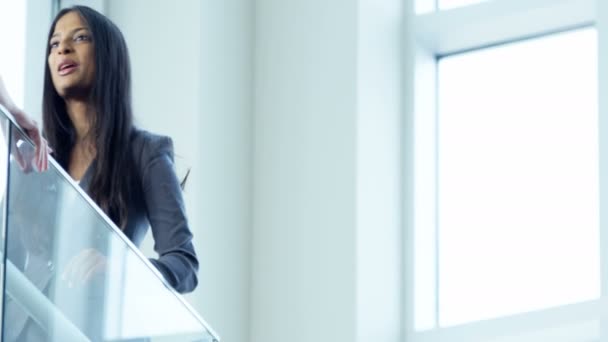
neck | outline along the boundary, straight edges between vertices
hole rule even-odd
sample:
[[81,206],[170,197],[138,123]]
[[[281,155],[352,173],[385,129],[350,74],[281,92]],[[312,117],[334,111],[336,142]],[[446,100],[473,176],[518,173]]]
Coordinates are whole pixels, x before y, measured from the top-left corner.
[[91,138],[89,134],[91,129],[92,115],[96,114],[94,111],[90,110],[91,104],[81,100],[73,99],[67,99],[65,100],[67,112],[71,120],[76,132],[76,144],[81,144],[86,142],[90,140]]

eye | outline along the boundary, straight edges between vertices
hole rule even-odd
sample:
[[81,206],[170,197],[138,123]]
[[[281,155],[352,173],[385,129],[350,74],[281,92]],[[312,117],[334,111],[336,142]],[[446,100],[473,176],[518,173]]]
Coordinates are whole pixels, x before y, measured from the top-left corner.
[[60,42],[55,41],[51,41],[49,45],[51,49],[53,49],[57,47],[58,47],[59,43]]
[[82,34],[77,36],[76,36],[74,40],[77,41],[87,41],[89,40],[89,36],[87,35]]

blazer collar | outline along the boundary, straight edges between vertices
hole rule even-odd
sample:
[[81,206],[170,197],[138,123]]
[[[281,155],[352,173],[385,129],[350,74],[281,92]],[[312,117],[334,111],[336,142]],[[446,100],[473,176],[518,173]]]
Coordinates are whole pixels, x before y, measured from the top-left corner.
[[89,188],[97,162],[97,159],[94,159],[89,166],[85,172],[85,173],[81,179],[79,184],[81,188],[87,192]]

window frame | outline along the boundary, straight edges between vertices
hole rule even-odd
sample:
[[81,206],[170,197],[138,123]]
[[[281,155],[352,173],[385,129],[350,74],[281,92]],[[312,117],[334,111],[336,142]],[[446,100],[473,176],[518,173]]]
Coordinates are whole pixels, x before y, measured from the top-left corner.
[[[596,300],[444,328],[439,327],[438,282],[437,185],[437,65],[440,58],[455,54],[591,26],[596,28],[598,35],[598,54],[599,94],[608,89],[608,68],[602,66],[602,57],[608,57],[608,40],[603,33],[608,31],[608,4],[595,0],[491,0],[474,5],[439,11],[437,0],[406,0],[404,19],[404,85],[405,97],[403,130],[407,156],[404,161],[404,218],[405,233],[404,260],[405,269],[404,322],[406,341],[479,341],[500,339],[500,341],[544,340],[559,341],[566,328],[571,337],[583,340],[598,340],[600,336],[608,336],[608,324],[599,324],[608,320],[608,303],[605,298],[608,291],[608,272],[603,270],[608,266],[608,222],[601,213],[608,213],[608,177],[602,177],[603,171],[608,170],[608,98],[599,96],[600,225],[601,298]],[[424,264],[416,263],[417,258],[424,260]],[[434,289],[428,289],[427,284],[434,284]]]

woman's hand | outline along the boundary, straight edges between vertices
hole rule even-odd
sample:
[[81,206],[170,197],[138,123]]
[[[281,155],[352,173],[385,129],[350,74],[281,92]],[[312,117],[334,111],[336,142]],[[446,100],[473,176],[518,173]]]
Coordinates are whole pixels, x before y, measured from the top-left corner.
[[107,267],[107,261],[106,257],[94,248],[89,248],[82,251],[70,259],[61,275],[62,279],[67,282],[68,287],[73,287],[79,284],[83,285],[89,282],[95,275],[104,273]]
[[[42,136],[37,124],[34,120],[30,118],[21,110],[15,110],[11,113],[19,125],[26,133],[30,139],[35,143],[35,154],[33,162],[34,162],[38,171],[46,171],[48,168],[48,156],[52,151],[47,142]],[[17,152],[15,155],[19,163],[23,169],[27,169],[27,164],[32,161],[26,160]],[[18,149],[14,150],[18,152]]]
[[[39,171],[46,171],[48,168],[48,154],[52,153],[52,149],[48,145],[47,141],[43,138],[36,122],[30,118],[20,109],[13,102],[5,86],[1,76],[0,77],[0,105],[3,105],[14,117],[19,125],[34,143],[36,147],[35,154],[33,162]],[[17,160],[22,168],[22,169],[26,170],[30,161],[26,160],[19,154],[18,149],[15,148],[16,153],[15,154]]]

